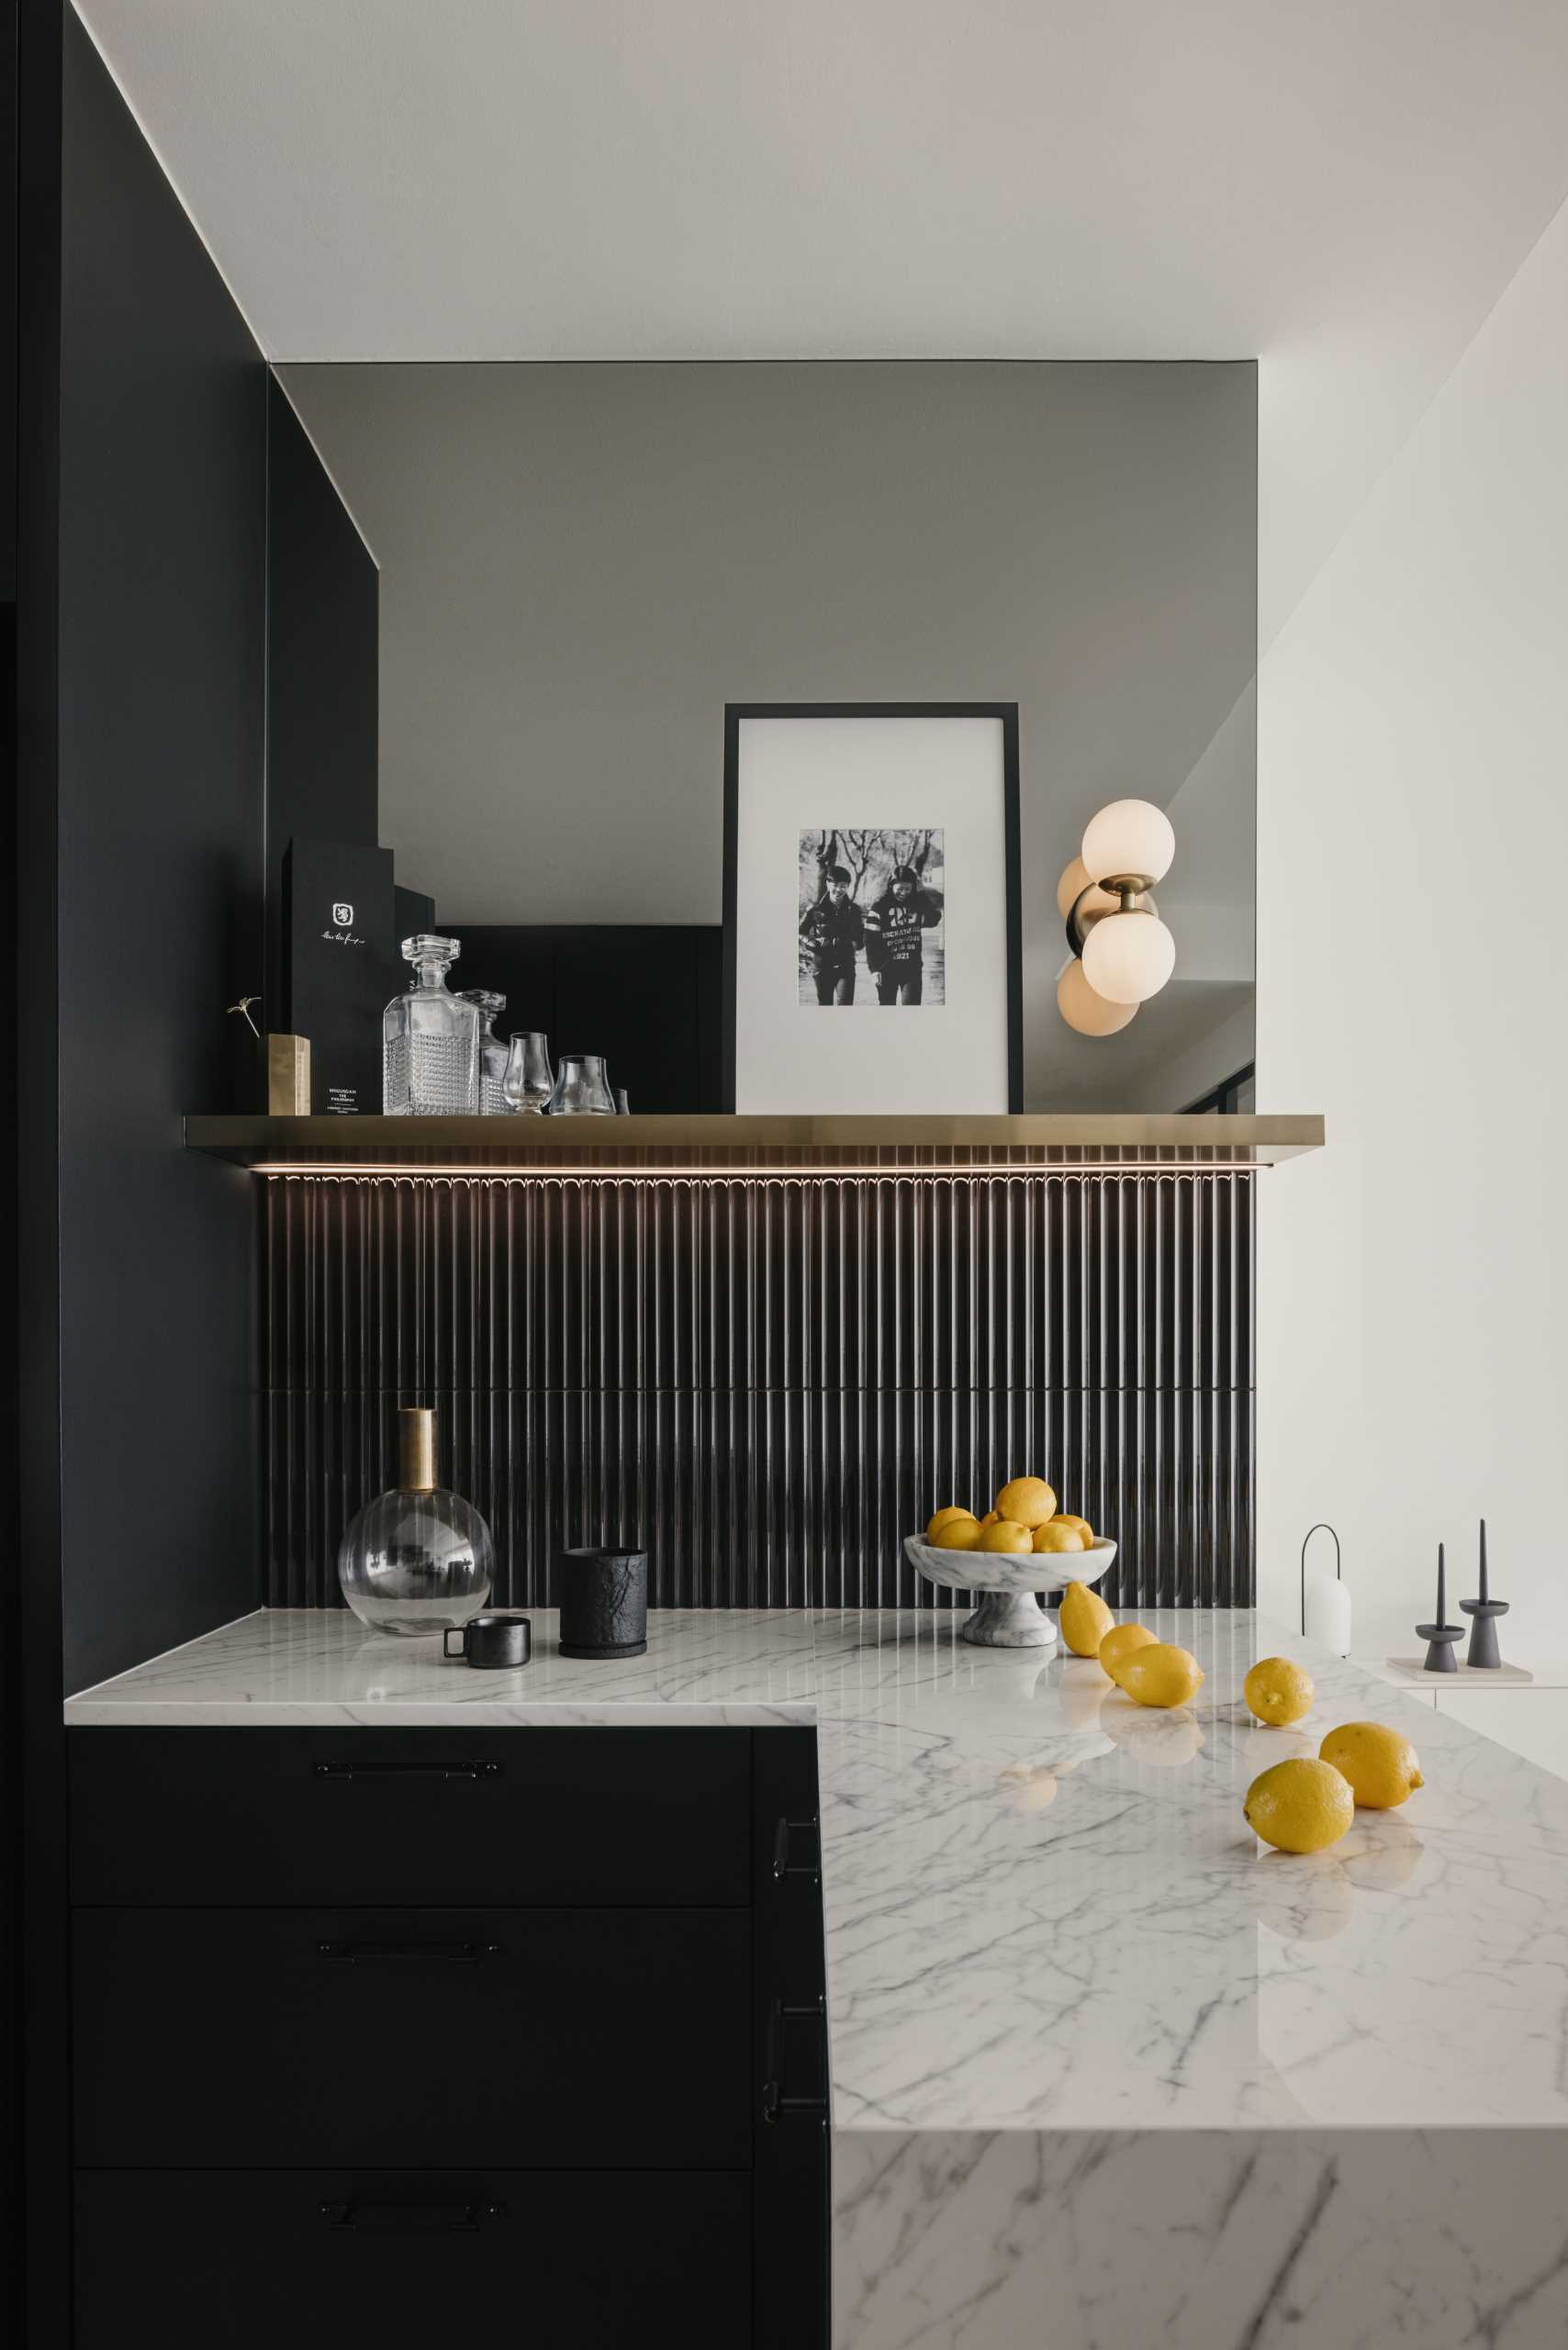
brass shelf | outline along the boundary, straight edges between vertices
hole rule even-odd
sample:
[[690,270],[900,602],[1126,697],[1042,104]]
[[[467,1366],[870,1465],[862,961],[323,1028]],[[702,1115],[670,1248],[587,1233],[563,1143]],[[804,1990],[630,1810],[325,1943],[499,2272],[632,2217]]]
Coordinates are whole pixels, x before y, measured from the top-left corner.
[[1326,1129],[1320,1116],[1039,1114],[1013,1116],[641,1115],[586,1118],[186,1116],[185,1146],[263,1174],[655,1175],[741,1179],[795,1173],[886,1175],[1252,1171],[1323,1147]]

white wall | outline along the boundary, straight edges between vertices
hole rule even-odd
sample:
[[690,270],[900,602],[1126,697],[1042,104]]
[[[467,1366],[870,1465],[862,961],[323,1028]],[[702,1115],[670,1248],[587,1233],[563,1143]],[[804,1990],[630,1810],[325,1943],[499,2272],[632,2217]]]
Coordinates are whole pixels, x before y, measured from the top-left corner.
[[[1276,1613],[1294,1611],[1300,1536],[1325,1516],[1340,1528],[1363,1653],[1413,1652],[1412,1622],[1429,1614],[1436,1541],[1450,1544],[1450,1600],[1473,1592],[1476,1516],[1488,1516],[1495,1595],[1512,1601],[1504,1650],[1520,1663],[1568,1659],[1568,211],[1548,229],[1266,655],[1260,675],[1258,1106],[1327,1114],[1327,1151],[1260,1182],[1260,1599]],[[1289,389],[1264,364],[1260,384],[1263,464]]]

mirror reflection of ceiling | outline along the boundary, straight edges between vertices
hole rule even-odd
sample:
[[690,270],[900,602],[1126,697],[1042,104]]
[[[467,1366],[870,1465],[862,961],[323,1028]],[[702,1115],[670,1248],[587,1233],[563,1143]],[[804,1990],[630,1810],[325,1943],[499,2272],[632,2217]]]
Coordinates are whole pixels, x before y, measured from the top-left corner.
[[[381,832],[404,879],[434,894],[442,923],[716,923],[721,919],[722,709],[725,701],[1015,700],[1020,704],[1026,1105],[1181,1108],[1251,1059],[1257,372],[1249,364],[824,364],[287,367],[283,378],[381,564]],[[1098,806],[1131,793],[1167,806],[1177,832],[1177,859],[1158,897],[1179,945],[1176,978],[1117,1037],[1086,1040],[1061,1023],[1054,986],[1066,955],[1056,884]]]
[[1568,191],[1568,12],[1560,0],[1121,0],[980,6],[960,0],[82,0],[83,12],[268,352],[275,361],[965,356],[1261,359],[1265,522],[1260,589],[1261,643],[1271,638]]

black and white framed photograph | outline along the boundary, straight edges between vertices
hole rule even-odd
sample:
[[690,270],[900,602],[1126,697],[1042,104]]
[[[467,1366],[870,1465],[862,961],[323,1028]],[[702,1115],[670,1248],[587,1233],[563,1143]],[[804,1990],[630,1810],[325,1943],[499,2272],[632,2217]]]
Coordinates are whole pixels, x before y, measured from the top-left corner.
[[728,1104],[739,1113],[999,1113],[1022,1106],[1017,705],[729,705],[725,738],[725,1068]]

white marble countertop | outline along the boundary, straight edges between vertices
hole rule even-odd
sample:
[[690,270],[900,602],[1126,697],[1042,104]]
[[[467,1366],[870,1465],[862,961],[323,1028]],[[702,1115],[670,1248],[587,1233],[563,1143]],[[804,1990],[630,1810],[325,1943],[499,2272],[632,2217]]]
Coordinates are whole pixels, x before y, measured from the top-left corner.
[[[819,1740],[834,2132],[1131,2132],[1563,2125],[1568,2118],[1568,1785],[1248,1612],[1153,1614],[1144,1620],[1196,1651],[1208,1677],[1196,1704],[1172,1716],[1140,1711],[1092,1665],[1054,1653],[973,1650],[958,1639],[961,1613],[655,1612],[645,1658],[615,1665],[562,1660],[551,1612],[534,1611],[535,1660],[522,1672],[490,1673],[442,1662],[432,1647],[371,1637],[343,1612],[263,1612],[66,1702],[67,1725],[817,1723]],[[1253,1774],[1289,1753],[1310,1753],[1336,1721],[1370,1716],[1403,1725],[1418,1746],[1428,1783],[1397,1815],[1362,1815],[1338,1848],[1307,1860],[1265,1852],[1243,1824],[1240,1801]],[[1247,1666],[1270,1651],[1305,1656],[1318,1680],[1315,1714],[1293,1732],[1257,1729],[1238,1702]]]

